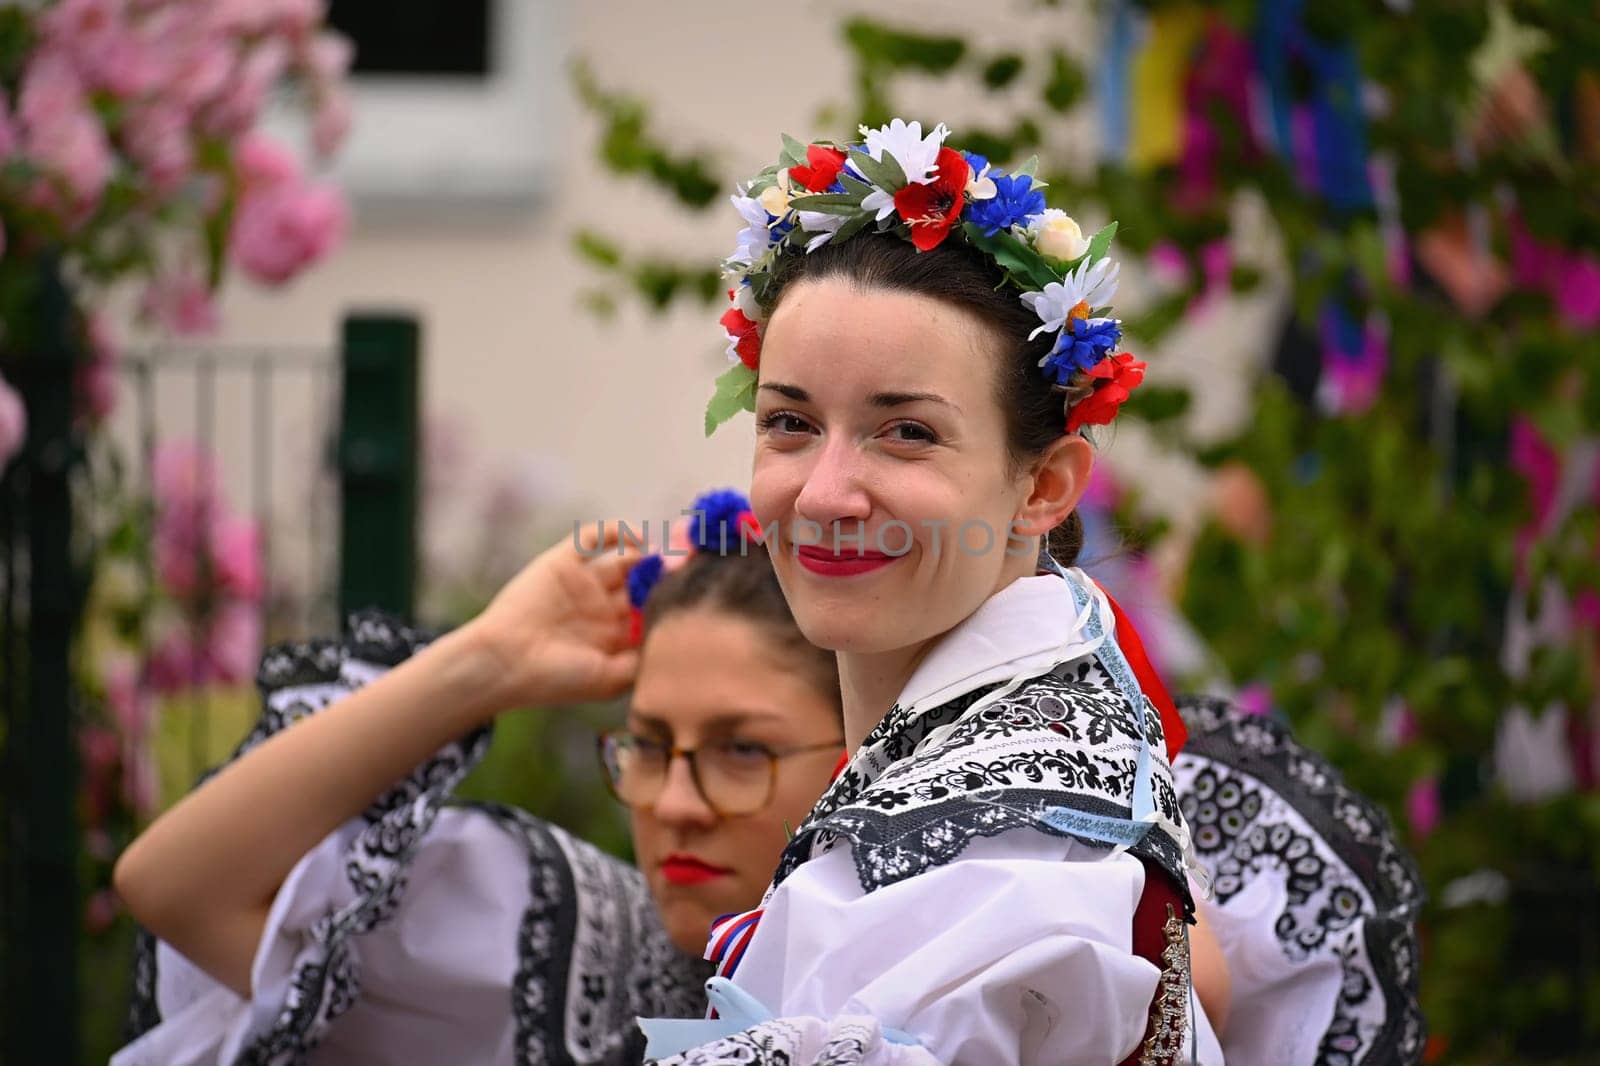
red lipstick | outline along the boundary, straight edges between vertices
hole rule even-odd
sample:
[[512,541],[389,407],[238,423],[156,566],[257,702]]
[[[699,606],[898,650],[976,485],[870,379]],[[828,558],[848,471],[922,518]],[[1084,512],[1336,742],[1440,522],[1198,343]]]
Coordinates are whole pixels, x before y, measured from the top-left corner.
[[716,866],[705,862],[695,856],[683,854],[670,854],[660,864],[660,869],[666,880],[675,885],[697,885],[734,873],[731,869]]
[[895,561],[899,556],[867,551],[843,553],[831,551],[816,545],[799,545],[795,552],[801,565],[809,571],[824,576],[840,577],[851,576],[879,569]]

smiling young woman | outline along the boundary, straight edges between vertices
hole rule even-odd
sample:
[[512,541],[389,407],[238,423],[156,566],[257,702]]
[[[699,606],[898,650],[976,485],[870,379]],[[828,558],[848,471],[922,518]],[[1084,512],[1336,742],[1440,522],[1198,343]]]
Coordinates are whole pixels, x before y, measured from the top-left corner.
[[[1074,515],[1094,461],[1082,424],[1107,422],[1142,376],[1107,309],[1117,277],[1106,234],[1085,242],[1070,219],[1049,217],[1034,182],[943,146],[944,131],[896,121],[850,146],[796,147],[735,199],[748,224],[730,264],[735,308],[724,321],[740,364],[725,376],[708,418],[726,417],[730,389],[741,385],[757,420],[751,498],[785,596],[805,637],[837,654],[850,764],[795,833],[739,957],[712,951],[720,972],[711,987],[724,1035],[694,1048],[659,1040],[651,1051],[682,1051],[681,1063],[778,1062],[1112,1064],[1222,1061],[1209,1018],[1190,1001],[1188,842],[1169,767],[1184,727],[1120,610],[1073,562],[1082,533]],[[726,1033],[728,1016],[754,1024]]]

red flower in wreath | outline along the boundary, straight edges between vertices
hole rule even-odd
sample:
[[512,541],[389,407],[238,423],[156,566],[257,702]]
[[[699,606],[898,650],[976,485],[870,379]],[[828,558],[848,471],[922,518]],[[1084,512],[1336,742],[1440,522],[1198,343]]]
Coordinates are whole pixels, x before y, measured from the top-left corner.
[[1116,416],[1121,406],[1142,383],[1147,363],[1134,358],[1130,352],[1107,357],[1085,374],[1099,382],[1092,393],[1070,409],[1066,432],[1075,432],[1084,425],[1102,425],[1110,423]]
[[909,225],[912,242],[920,251],[928,251],[940,244],[958,218],[964,206],[964,191],[970,177],[970,168],[964,157],[954,149],[940,148],[936,161],[938,174],[935,180],[926,184],[910,184],[895,193],[894,202],[899,215]]
[[808,165],[788,168],[790,180],[803,186],[809,193],[820,193],[826,191],[835,181],[843,167],[847,157],[844,151],[819,145],[808,145],[806,152]]
[[757,370],[761,347],[760,326],[738,308],[731,308],[719,320],[728,335],[730,354],[736,354],[740,361],[751,370]]

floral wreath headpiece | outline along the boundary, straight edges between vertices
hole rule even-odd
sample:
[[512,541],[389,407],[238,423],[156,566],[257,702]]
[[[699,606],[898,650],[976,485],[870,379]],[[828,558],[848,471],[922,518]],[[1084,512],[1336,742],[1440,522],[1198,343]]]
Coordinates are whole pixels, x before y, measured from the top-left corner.
[[667,571],[687,562],[690,557],[701,554],[726,555],[744,553],[746,541],[761,542],[761,530],[747,498],[735,490],[726,489],[707,492],[697,497],[686,512],[688,519],[681,544],[676,537],[670,537],[667,553],[653,553],[642,558],[629,571],[626,581],[631,615],[630,634],[633,644],[639,644],[643,634],[643,610],[652,592]]
[[1110,316],[1120,265],[1107,255],[1118,224],[1114,222],[1085,239],[1076,221],[1061,210],[1047,208],[1035,158],[1011,174],[991,166],[983,157],[944,146],[948,131],[942,123],[925,136],[919,123],[895,119],[877,130],[861,126],[862,144],[802,143],[785,135],[781,159],[741,186],[731,200],[747,223],[724,267],[733,306],[722,316],[732,368],[720,377],[706,413],[706,435],[741,410],[753,410],[764,322],[770,307],[775,268],[783,255],[808,253],[866,231],[896,233],[927,252],[955,234],[988,255],[1042,323],[1028,337],[1052,333],[1056,341],[1038,366],[1063,396],[1067,432],[1110,422],[1143,378],[1146,363],[1117,350],[1122,334],[1120,321]]

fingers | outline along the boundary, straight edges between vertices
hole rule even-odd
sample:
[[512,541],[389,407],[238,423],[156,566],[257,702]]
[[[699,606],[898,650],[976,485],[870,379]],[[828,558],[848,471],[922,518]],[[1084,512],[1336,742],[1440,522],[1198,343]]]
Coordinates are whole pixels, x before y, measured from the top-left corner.
[[639,656],[637,649],[627,648],[607,657],[603,665],[598,682],[601,698],[609,698],[620,694],[632,687],[638,670]]
[[625,587],[628,572],[644,557],[644,553],[638,545],[622,544],[605,554],[595,556],[587,561],[587,566],[601,586],[609,591]]
[[620,535],[620,523],[602,520],[593,524],[575,523],[571,544],[579,554],[588,557],[599,555],[615,547]]

